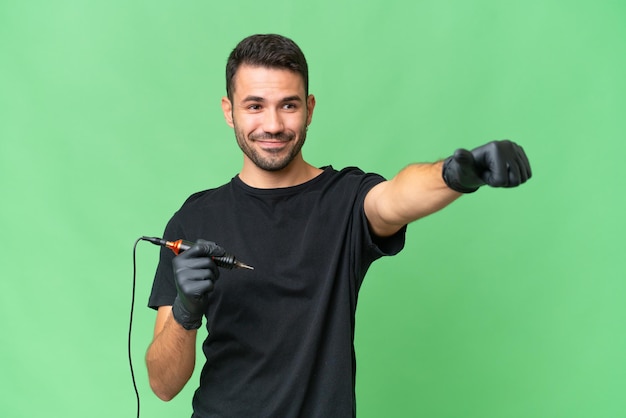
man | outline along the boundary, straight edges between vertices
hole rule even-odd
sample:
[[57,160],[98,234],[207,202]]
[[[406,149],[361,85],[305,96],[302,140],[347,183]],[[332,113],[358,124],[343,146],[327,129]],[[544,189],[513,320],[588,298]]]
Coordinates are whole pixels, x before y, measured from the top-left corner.
[[[151,388],[161,399],[170,400],[184,387],[194,370],[196,333],[205,317],[208,336],[202,345],[206,360],[193,401],[194,417],[355,417],[355,357],[353,344],[355,313],[359,288],[370,264],[381,256],[397,254],[402,248],[407,224],[445,207],[464,193],[472,192],[485,184],[497,187],[514,187],[526,181],[532,173],[523,149],[510,141],[495,141],[471,151],[461,149],[443,162],[409,165],[390,180],[352,168],[313,167],[304,160],[301,151],[316,103],[313,95],[308,94],[308,70],[304,55],[294,41],[278,35],[255,35],[242,40],[229,57],[227,65],[227,96],[221,100],[226,123],[233,128],[244,159],[241,172],[226,185],[192,195],[168,223],[163,237],[167,240],[184,239],[198,243],[176,257],[168,249],[162,249],[149,305],[158,310],[153,339],[146,356]],[[210,257],[224,255],[224,247],[256,269],[219,270]]]

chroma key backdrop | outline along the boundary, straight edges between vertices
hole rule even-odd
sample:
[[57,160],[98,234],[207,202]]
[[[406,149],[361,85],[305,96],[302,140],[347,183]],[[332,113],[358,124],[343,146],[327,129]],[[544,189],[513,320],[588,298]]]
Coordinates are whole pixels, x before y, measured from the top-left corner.
[[[469,148],[505,137],[521,144],[530,158],[534,177],[522,187],[510,190],[485,188],[408,227],[406,248],[398,255],[373,264],[359,295],[355,341],[357,360],[357,413],[360,418],[401,417],[454,418],[626,418],[626,289],[624,184],[626,149],[626,3],[618,1],[524,0],[311,1],[36,1],[1,0],[0,5],[0,177],[1,267],[0,415],[4,417],[135,417],[136,405],[127,352],[133,274],[132,245],[141,236],[161,236],[167,221],[189,194],[228,182],[241,169],[242,155],[221,113],[220,100],[225,93],[224,67],[229,53],[239,40],[253,33],[280,33],[293,39],[303,48],[310,66],[310,91],[318,99],[303,156],[314,165],[353,166],[391,177],[407,164],[446,158],[458,147]],[[135,307],[131,349],[143,417],[189,417],[202,357],[190,382],[174,400],[165,404],[150,392],[143,357],[152,337],[155,313],[146,306],[158,257],[158,248],[144,241],[138,245]]]

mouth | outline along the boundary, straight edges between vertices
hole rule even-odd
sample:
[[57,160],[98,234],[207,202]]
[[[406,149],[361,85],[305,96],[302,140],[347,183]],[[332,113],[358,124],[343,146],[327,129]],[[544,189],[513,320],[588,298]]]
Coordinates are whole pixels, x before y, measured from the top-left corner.
[[256,140],[256,141],[263,150],[272,151],[277,151],[282,149],[286,147],[288,141],[266,140]]
[[261,148],[269,150],[277,150],[283,148],[293,139],[293,135],[278,134],[280,135],[268,135],[250,136],[250,140],[256,143],[258,143]]

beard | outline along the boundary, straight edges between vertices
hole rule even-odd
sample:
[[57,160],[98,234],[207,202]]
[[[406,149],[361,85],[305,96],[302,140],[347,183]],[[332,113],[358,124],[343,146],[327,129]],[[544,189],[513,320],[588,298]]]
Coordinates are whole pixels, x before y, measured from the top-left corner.
[[[280,171],[288,166],[300,152],[306,139],[306,125],[297,134],[292,132],[288,133],[282,132],[278,134],[262,133],[264,134],[252,134],[247,137],[243,131],[237,127],[237,123],[234,123],[234,130],[238,145],[244,154],[258,167],[267,171]],[[290,145],[290,149],[281,149],[274,152],[271,150],[265,150],[261,153],[250,145],[257,140],[270,140],[282,141]]]

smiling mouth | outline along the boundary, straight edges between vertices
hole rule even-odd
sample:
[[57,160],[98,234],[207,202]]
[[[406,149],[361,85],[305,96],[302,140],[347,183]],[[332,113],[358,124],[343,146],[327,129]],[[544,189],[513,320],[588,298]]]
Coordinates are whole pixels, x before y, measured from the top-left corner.
[[285,143],[289,141],[290,140],[285,139],[285,140],[264,139],[252,139],[256,142],[265,143],[276,143],[280,144],[281,143]]
[[265,133],[261,134],[255,135],[250,135],[249,139],[256,142],[275,143],[281,143],[288,142],[294,138],[294,135],[284,133],[274,134]]
[[273,134],[264,133],[264,134],[255,135],[251,135],[249,139],[254,142],[263,150],[269,152],[279,152],[283,150],[291,140],[295,139],[295,135],[290,135],[285,133]]
[[269,151],[277,151],[283,149],[287,145],[287,141],[265,140],[258,140],[254,142],[258,143],[261,148],[261,149]]

